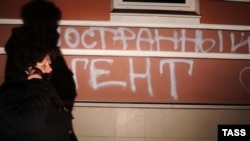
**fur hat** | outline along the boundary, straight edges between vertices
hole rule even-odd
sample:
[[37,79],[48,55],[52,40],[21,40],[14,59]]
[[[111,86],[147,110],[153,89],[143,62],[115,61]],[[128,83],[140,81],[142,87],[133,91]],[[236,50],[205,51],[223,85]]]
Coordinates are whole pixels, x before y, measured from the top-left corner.
[[32,1],[28,3],[23,6],[21,10],[21,16],[24,22],[24,24],[57,24],[57,23],[61,18],[61,12],[59,8],[57,7],[51,2],[44,0],[30,0]]

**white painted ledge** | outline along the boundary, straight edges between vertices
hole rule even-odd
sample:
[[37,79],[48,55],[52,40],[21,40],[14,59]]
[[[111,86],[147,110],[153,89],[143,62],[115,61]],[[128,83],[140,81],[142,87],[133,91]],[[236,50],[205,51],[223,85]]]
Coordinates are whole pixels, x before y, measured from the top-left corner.
[[[191,58],[210,59],[230,59],[249,60],[250,58],[250,54],[243,54],[223,53],[207,53],[187,52],[183,52],[163,51],[145,51],[125,50],[104,50],[96,49],[92,50],[88,49],[61,49],[63,55],[68,56],[66,55],[87,56],[99,56],[128,57],[154,57],[173,58]],[[6,54],[4,50],[4,47],[0,47],[0,55],[2,54]]]
[[[92,21],[72,20],[61,20],[60,22],[59,20],[59,25],[64,26],[117,26],[136,27],[143,27],[162,28],[182,28],[201,29],[213,29],[230,30],[249,31],[250,31],[250,26],[240,25],[231,25],[211,24],[193,24],[173,23],[140,23],[132,22],[112,21]],[[0,19],[0,26],[1,24],[6,25],[18,25],[23,24],[22,20],[20,19]]]
[[184,109],[182,108],[189,109],[229,109],[244,110],[248,110],[250,109],[250,105],[203,105],[185,104],[164,104],[158,103],[160,104],[153,104],[131,103],[121,103],[103,102],[89,102],[79,101],[75,101],[74,106],[75,107],[103,107],[120,108],[172,108],[179,109],[177,108]]

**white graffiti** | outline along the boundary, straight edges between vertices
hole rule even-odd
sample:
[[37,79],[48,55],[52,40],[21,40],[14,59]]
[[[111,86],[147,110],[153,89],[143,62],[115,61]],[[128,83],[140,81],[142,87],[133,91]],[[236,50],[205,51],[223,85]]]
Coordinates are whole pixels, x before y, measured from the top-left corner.
[[150,62],[149,58],[146,58],[146,73],[142,74],[136,73],[134,71],[133,59],[131,58],[129,58],[129,65],[130,70],[129,74],[130,78],[131,86],[132,91],[134,92],[136,91],[135,78],[145,78],[147,79],[147,83],[148,87],[146,88],[148,88],[148,92],[150,96],[153,96],[153,93],[151,81],[150,63]]
[[[194,44],[194,51],[197,52],[209,52],[213,47],[214,49],[215,44],[215,40],[211,38],[203,38],[202,31],[200,30],[195,30],[195,38],[188,38],[186,35],[186,30],[183,30],[181,31],[182,35],[180,38],[181,44],[181,51],[183,52],[187,51],[185,50],[186,48],[186,43],[189,42],[193,42]],[[203,46],[203,45],[206,41],[207,42],[211,44],[209,48],[206,51]]]
[[[63,33],[62,32],[61,28],[59,28],[59,32],[62,36],[59,42],[59,47],[64,39],[67,48],[77,48],[94,49],[98,47],[98,44],[104,50],[110,48],[118,42],[122,44],[117,49],[119,50],[127,50],[130,41],[136,43],[133,49],[138,51],[142,50],[157,51],[168,50],[174,49],[179,51],[184,52],[188,49],[192,49],[194,53],[195,52],[201,52],[205,53],[209,52],[214,49],[219,52],[230,49],[224,49],[224,36],[223,31],[219,30],[218,31],[214,31],[217,35],[217,37],[204,37],[202,30],[193,30],[194,34],[193,36],[188,35],[186,29],[175,30],[174,28],[172,31],[172,35],[163,35],[170,33],[160,32],[162,30],[160,29],[140,28],[136,31],[132,30],[132,28],[119,27],[115,28],[103,27],[90,27],[81,31],[80,31],[74,27],[67,27]],[[237,33],[231,31],[230,38],[226,41],[230,40],[231,46],[231,53],[235,53],[239,48],[243,47],[247,47],[248,53],[250,53],[250,37],[243,32]],[[107,44],[107,34],[112,35],[113,44]],[[171,46],[167,46],[162,42],[168,42],[172,44]],[[237,40],[235,36],[239,36],[240,33],[241,40]],[[191,43],[192,45],[187,46],[187,43]],[[90,41],[86,39],[92,39]]]
[[90,78],[89,83],[91,87],[95,90],[102,87],[113,86],[115,86],[116,85],[125,87],[127,84],[126,82],[120,81],[110,81],[102,82],[98,83],[97,80],[98,77],[102,75],[106,75],[107,76],[111,73],[110,70],[108,70],[100,69],[96,68],[95,64],[99,62],[106,63],[104,62],[111,64],[113,63],[113,60],[111,59],[93,59],[92,61],[91,59],[90,70]]
[[71,65],[72,71],[74,75],[73,77],[75,82],[76,82],[75,85],[76,83],[76,88],[77,90],[79,86],[78,85],[77,73],[76,69],[77,67],[77,63],[85,62],[84,63],[84,67],[83,68],[85,71],[89,62],[89,60],[84,58],[85,59],[81,58],[73,58],[71,62]]
[[[96,63],[101,62],[105,63],[106,62],[110,64],[113,63],[113,60],[109,59],[92,59],[90,65],[90,78],[89,83],[92,88],[96,90],[97,89],[101,87],[110,86],[119,85],[124,87],[128,84],[126,82],[118,81],[110,81],[102,82],[98,83],[97,78],[101,75],[107,75],[107,77],[110,73],[110,71],[108,70],[101,69],[97,69],[95,66]],[[89,59],[83,58],[73,58],[71,62],[72,73],[73,71],[74,75],[74,78],[73,76],[76,85],[76,89],[78,89],[79,85],[78,81],[76,67],[77,69],[77,64],[81,64],[79,63],[84,62],[84,65],[83,70],[86,70],[89,62]]]
[[176,101],[178,98],[177,89],[177,85],[175,69],[175,64],[178,63],[184,63],[189,64],[190,68],[189,66],[188,74],[191,76],[192,75],[193,67],[193,60],[189,60],[177,59],[164,59],[160,61],[160,72],[161,74],[165,72],[164,71],[163,67],[166,63],[169,64],[170,74],[171,95]]
[[[164,51],[173,50],[183,52],[199,52],[206,53],[214,51],[221,52],[219,53],[226,52],[237,53],[237,51],[243,48],[248,53],[250,53],[250,36],[244,32],[227,31],[229,34],[225,36],[224,31],[218,30],[213,30],[213,37],[208,36],[200,29],[192,30],[192,34],[190,36],[190,30],[184,29],[177,29],[167,30],[166,32],[156,28],[137,28],[135,29],[127,27],[118,27],[114,28],[106,27],[88,27],[81,30],[74,27],[66,27],[63,31],[60,27],[58,31],[61,35],[58,45],[60,46],[64,42],[67,48],[82,49],[95,49],[100,48],[104,50],[114,49],[121,50],[126,50],[131,49],[139,51],[143,50],[154,51]],[[122,80],[110,80],[109,76],[112,74],[112,65],[115,61],[112,59],[99,59],[77,58],[72,58],[71,65],[77,90],[80,86],[77,75],[88,69],[89,71],[89,77],[88,84],[94,91],[105,87],[124,87],[124,89],[128,87],[134,94],[139,88],[136,83],[136,79],[142,79],[146,81],[147,86],[146,86],[149,97],[154,97],[154,88],[151,81],[152,74],[151,71],[151,63],[150,58],[145,57],[145,72],[141,73],[136,72],[133,58],[128,58],[129,70],[128,74],[129,82]],[[175,69],[175,65],[180,63],[189,65],[188,75],[192,76],[194,60],[176,59],[168,59],[164,58],[160,60],[159,69],[160,75],[165,73],[166,65],[169,65],[170,75],[169,73],[170,78],[169,82],[170,86],[170,94],[173,99],[178,100],[178,86]],[[241,85],[250,93],[250,89],[243,81],[243,75],[245,71],[250,70],[250,67],[246,67],[241,70],[239,77]],[[98,63],[106,64],[110,66],[110,69],[98,68]],[[224,46],[224,41],[226,41],[232,46]],[[75,68],[79,68],[79,65],[83,65],[81,72]],[[107,80],[100,79],[98,78],[106,76]],[[131,42],[134,46],[129,46]]]
[[[67,28],[65,31],[65,39],[68,39],[64,41],[66,41],[66,42],[70,47],[71,48],[77,48],[80,41],[80,33],[78,32],[77,31],[75,28]],[[72,39],[71,34],[73,34],[75,38],[75,42],[74,42],[69,41]]]
[[250,37],[246,37],[248,38],[245,40],[244,39],[245,35],[244,37],[244,33],[241,33],[241,41],[239,43],[235,43],[235,35],[232,33],[230,34],[231,38],[231,52],[236,52],[237,49],[245,45],[248,45],[248,50],[250,50]]
[[246,66],[248,67],[243,68],[240,73],[239,75],[239,79],[242,86],[250,93],[250,89],[245,83],[243,80],[243,75],[245,71],[250,70],[250,66]]
[[[77,72],[76,70],[77,64],[80,65],[81,63],[85,63],[84,64],[82,71],[89,69],[89,86],[93,88],[95,90],[107,87],[111,87],[118,86],[127,87],[128,82],[124,81],[113,80],[113,81],[109,80],[100,82],[97,81],[99,77],[103,75],[107,77],[112,73],[110,70],[105,69],[97,68],[96,63],[108,63],[112,68],[113,59],[92,59],[90,60],[86,58],[73,58],[71,64],[72,70],[74,74],[74,79],[78,90],[79,86],[78,78],[77,77],[78,73],[84,73],[82,72]],[[135,81],[135,79],[146,79],[148,93],[150,97],[154,97],[153,87],[151,81],[151,74],[150,69],[151,65],[150,58],[145,58],[145,73],[136,73],[134,67],[134,59],[132,58],[128,58],[129,66],[129,70],[128,75],[130,82],[130,88],[133,92],[137,92],[137,87]],[[188,73],[191,77],[193,69],[193,61],[191,60],[177,59],[163,59],[160,61],[159,70],[160,74],[164,74],[164,65],[168,64],[169,66],[170,74],[170,79],[171,97],[176,100],[178,99],[177,86],[177,82],[175,68],[175,64],[178,63],[182,63],[187,64],[190,66],[188,72]]]
[[[117,29],[117,33],[116,34],[113,38],[114,41],[118,41],[122,42],[122,46],[123,48],[121,49],[126,50],[127,50],[128,45],[127,41],[131,41],[135,39],[136,38],[136,34],[131,30],[132,29],[126,28],[121,27]],[[129,33],[129,37],[127,34],[124,33]]]

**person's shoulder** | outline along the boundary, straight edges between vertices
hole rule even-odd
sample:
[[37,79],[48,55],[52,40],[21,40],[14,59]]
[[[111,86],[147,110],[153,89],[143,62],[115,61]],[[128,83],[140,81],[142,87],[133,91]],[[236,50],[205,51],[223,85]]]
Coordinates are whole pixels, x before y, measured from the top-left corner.
[[6,102],[13,97],[19,96],[23,96],[21,95],[24,94],[25,88],[24,90],[25,86],[25,83],[9,82],[4,82],[1,86],[0,97],[0,101],[5,103]]
[[21,93],[21,90],[25,88],[26,84],[26,81],[7,81],[6,83],[5,81],[1,87],[3,88],[1,88],[3,92],[10,91],[20,91]]
[[1,84],[0,87],[0,96],[3,89],[3,84]]
[[23,30],[23,26],[16,26],[18,27],[14,27],[12,30],[12,35],[14,35],[19,32]]

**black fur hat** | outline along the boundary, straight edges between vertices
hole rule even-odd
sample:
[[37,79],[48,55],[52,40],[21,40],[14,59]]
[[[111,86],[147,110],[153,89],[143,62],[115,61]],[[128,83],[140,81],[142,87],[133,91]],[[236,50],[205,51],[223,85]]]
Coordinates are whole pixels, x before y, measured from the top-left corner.
[[21,17],[23,20],[25,25],[26,24],[57,24],[57,23],[61,18],[61,12],[58,7],[55,6],[54,3],[50,2],[46,0],[31,0],[31,1],[23,6],[21,10]]

